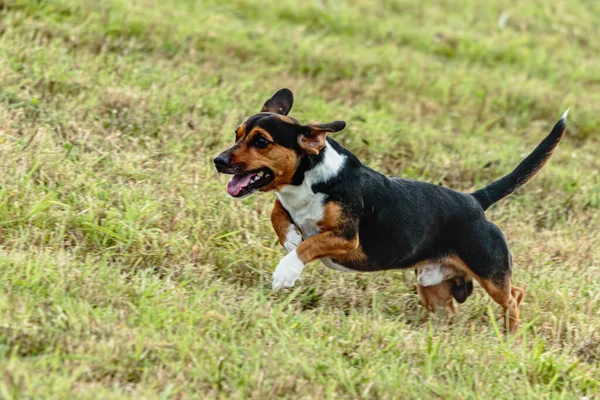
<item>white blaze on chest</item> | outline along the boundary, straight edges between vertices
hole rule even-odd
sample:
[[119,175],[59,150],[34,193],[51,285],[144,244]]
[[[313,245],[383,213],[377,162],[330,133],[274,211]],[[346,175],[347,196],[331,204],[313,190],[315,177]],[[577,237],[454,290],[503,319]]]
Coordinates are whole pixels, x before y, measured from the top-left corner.
[[320,229],[318,223],[323,219],[325,195],[321,193],[317,194],[305,191],[303,186],[298,187],[286,187],[278,195],[279,200],[291,216],[294,223],[300,230],[305,239],[319,233]]
[[320,232],[319,223],[323,218],[324,210],[324,203],[327,196],[323,193],[317,193],[313,192],[312,187],[314,184],[327,182],[330,179],[337,175],[346,160],[346,156],[338,153],[328,142],[323,150],[324,154],[323,160],[316,166],[305,173],[304,181],[299,186],[288,185],[275,193],[282,205],[290,215],[293,221],[300,230],[304,239],[315,235]]
[[[324,213],[324,203],[327,196],[323,193],[314,193],[312,187],[314,184],[326,182],[337,175],[344,164],[346,160],[346,156],[338,153],[328,142],[323,151],[325,151],[324,157],[321,163],[305,173],[305,178],[300,186],[289,185],[280,190],[276,194],[283,207],[287,210],[296,226],[300,229],[304,240],[319,233],[320,231],[319,222],[323,219]],[[329,258],[320,259],[326,267],[334,270],[346,272],[351,270],[330,260]]]

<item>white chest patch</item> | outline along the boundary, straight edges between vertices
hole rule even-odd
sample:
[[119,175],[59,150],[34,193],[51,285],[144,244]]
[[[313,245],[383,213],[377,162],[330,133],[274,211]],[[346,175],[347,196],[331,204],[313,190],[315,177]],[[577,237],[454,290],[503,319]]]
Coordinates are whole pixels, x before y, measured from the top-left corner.
[[319,233],[318,222],[322,220],[323,216],[323,203],[325,199],[325,194],[321,193],[315,194],[305,182],[301,185],[297,186],[288,185],[277,193],[277,197],[283,206],[289,213],[294,223],[300,230],[304,239]]
[[304,181],[299,186],[289,185],[276,192],[277,197],[285,209],[287,210],[295,224],[300,230],[304,239],[318,234],[320,231],[318,224],[323,218],[324,209],[323,206],[326,196],[324,193],[314,193],[312,189],[313,184],[323,183],[336,176],[339,171],[345,162],[346,156],[339,154],[328,142],[324,149],[324,157],[321,163],[305,173]]
[[[323,193],[314,193],[312,189],[313,184],[323,183],[336,176],[346,161],[346,156],[339,154],[328,142],[324,149],[324,157],[322,162],[318,165],[305,173],[305,178],[301,185],[296,186],[288,185],[281,190],[276,192],[277,197],[283,206],[289,213],[294,223],[300,230],[303,240],[320,233],[319,222],[323,219],[324,209],[324,203],[327,196]],[[322,258],[322,263],[329,268],[338,271],[353,271],[332,261],[328,258]]]

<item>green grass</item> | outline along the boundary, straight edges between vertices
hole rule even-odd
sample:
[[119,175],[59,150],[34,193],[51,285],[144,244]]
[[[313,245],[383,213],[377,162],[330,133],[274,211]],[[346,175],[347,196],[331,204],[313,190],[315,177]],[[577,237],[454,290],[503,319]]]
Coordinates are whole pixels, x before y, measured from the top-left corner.
[[[593,2],[501,2],[468,0],[418,3],[398,0],[253,1],[0,0],[0,398],[441,398],[593,398],[600,395],[600,73],[600,6]],[[215,175],[210,159],[234,140],[233,129],[282,86],[295,90],[294,116],[304,122],[346,119],[349,127],[335,137],[370,165],[386,173],[438,183],[460,190],[473,190],[510,171],[543,138],[566,108],[571,108],[567,137],[549,164],[531,184],[487,212],[506,234],[515,263],[514,282],[526,289],[520,332],[507,338],[498,333],[499,309],[479,287],[452,321],[442,313],[432,320],[417,302],[413,273],[339,274],[314,262],[292,291],[270,292],[271,273],[283,253],[268,222],[272,196],[264,193],[238,202],[225,195],[226,177]],[[497,25],[500,14],[510,15],[505,28]]]

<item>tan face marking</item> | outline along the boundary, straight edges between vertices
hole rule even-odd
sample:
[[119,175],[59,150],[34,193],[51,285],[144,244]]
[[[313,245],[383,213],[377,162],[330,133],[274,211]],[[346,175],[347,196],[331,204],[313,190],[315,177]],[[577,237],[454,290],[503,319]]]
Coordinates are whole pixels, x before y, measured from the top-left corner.
[[[274,174],[274,181],[258,190],[262,191],[269,191],[290,184],[299,163],[299,155],[293,150],[282,146],[274,142],[272,135],[266,130],[259,126],[254,127],[250,132],[246,134],[246,125],[245,123],[236,129],[236,143],[231,149],[232,163],[243,163],[247,171],[259,170],[263,168],[269,168]],[[261,136],[270,143],[264,148],[259,148],[254,145],[257,136]]]
[[245,135],[246,127],[246,123],[244,122],[235,130],[236,136],[236,142],[240,141]]
[[247,135],[246,141],[252,142],[257,136],[261,136],[268,140],[269,142],[273,142],[273,138],[272,138],[271,134],[261,127],[254,127],[251,132]]

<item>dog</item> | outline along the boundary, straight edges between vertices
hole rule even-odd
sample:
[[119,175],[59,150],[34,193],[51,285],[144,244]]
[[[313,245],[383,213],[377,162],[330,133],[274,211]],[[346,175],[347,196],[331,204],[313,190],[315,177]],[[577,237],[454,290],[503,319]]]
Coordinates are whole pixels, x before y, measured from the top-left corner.
[[281,89],[265,102],[260,112],[246,119],[235,131],[235,144],[215,157],[213,161],[218,172],[233,175],[227,186],[228,195],[237,198],[244,198],[258,191],[274,193],[276,197],[271,214],[271,222],[281,244],[289,253],[281,259],[274,272],[272,285],[274,289],[293,286],[308,263],[319,259],[329,268],[339,271],[373,271],[414,268],[418,273],[417,290],[424,306],[431,311],[440,306],[454,310],[453,299],[462,303],[472,294],[474,279],[504,309],[506,328],[513,333],[519,324],[519,307],[525,295],[524,289],[512,285],[512,260],[504,235],[495,224],[486,219],[485,210],[527,183],[547,162],[565,135],[568,109],[548,135],[511,173],[472,193],[464,193],[426,182],[386,176],[366,166],[351,152],[327,135],[344,130],[345,121],[304,125],[288,115],[294,103],[293,93],[288,89]]

